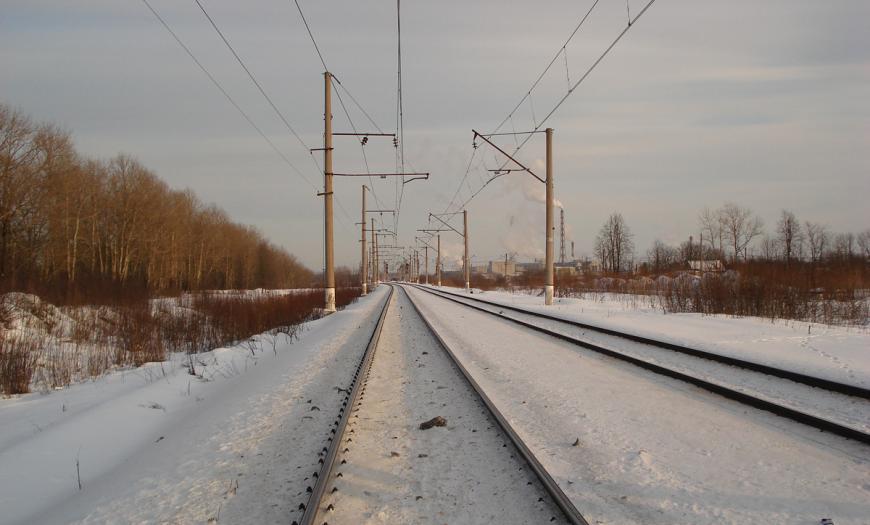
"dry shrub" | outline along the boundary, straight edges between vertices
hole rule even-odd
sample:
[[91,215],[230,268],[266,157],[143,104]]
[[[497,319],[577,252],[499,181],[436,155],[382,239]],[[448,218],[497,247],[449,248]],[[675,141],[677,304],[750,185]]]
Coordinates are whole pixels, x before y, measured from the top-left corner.
[[253,336],[280,327],[288,327],[295,326],[320,315],[323,303],[323,291],[313,290],[281,295],[268,294],[254,298],[236,295],[201,294],[194,299],[194,309],[204,314],[213,330],[210,343],[219,346],[236,344]]
[[[302,323],[322,316],[323,290],[307,290],[289,294],[269,292],[255,294],[235,293],[205,293],[192,296],[188,302],[192,307],[184,307],[171,303],[152,309],[147,301],[134,301],[114,307],[86,308],[67,307],[65,312],[71,320],[68,338],[62,337],[61,323],[52,315],[49,307],[43,311],[29,311],[40,321],[39,326],[27,330],[26,335],[11,335],[0,327],[0,392],[7,395],[29,392],[31,383],[46,385],[53,388],[66,386],[84,377],[98,377],[114,366],[140,366],[146,363],[166,360],[167,352],[183,352],[190,355],[242,342],[262,333],[271,338],[273,351],[281,334],[291,341],[297,337]],[[342,308],[357,299],[360,288],[339,288],[336,292],[336,306]]]
[[777,276],[749,265],[745,274],[732,271],[718,274],[705,274],[702,278],[679,276],[658,289],[659,304],[664,311],[763,317],[771,319],[787,319],[832,324],[865,325],[870,317],[867,300],[855,289],[842,288],[838,289],[810,288],[808,282],[796,278],[798,274],[782,272]]
[[336,308],[341,309],[353,303],[360,297],[361,291],[361,287],[342,287],[336,289]]
[[31,380],[36,369],[43,342],[40,338],[30,335],[21,336],[2,333],[0,337],[0,392],[6,395],[29,393]]
[[115,364],[120,365],[127,364],[129,359],[136,367],[146,363],[165,360],[165,349],[160,336],[159,326],[146,303],[145,305],[124,307],[119,308],[119,321],[117,325],[116,341],[117,349],[115,360]]

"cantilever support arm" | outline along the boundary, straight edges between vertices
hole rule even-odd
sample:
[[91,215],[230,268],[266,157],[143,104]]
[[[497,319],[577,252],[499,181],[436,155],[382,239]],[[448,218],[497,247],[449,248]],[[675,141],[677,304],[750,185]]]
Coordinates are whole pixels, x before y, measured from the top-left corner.
[[450,224],[443,220],[438,216],[434,214],[430,213],[430,218],[434,218],[446,226],[450,229],[458,234],[462,237],[465,237],[464,233],[460,232],[450,225]]
[[410,178],[406,180],[403,180],[403,185],[416,180],[428,180],[429,176],[429,173],[424,173],[420,174],[409,174],[411,175],[415,175]]
[[435,250],[437,252],[438,250],[432,246],[427,242],[423,238],[415,236],[415,240],[416,240],[422,243],[431,249]]
[[489,140],[486,136],[482,135],[473,129],[474,138],[479,137],[501,153],[510,160],[522,168],[522,171],[526,171],[538,180],[543,183],[546,181],[540,177],[533,172],[528,168],[513,157],[502,149]]

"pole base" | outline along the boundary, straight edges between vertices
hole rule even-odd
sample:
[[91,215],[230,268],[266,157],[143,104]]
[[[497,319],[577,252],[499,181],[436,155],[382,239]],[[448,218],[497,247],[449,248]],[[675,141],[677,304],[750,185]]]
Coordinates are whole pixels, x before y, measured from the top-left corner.
[[325,288],[325,303],[324,312],[331,313],[336,311],[335,298],[335,288]]
[[554,285],[545,285],[544,289],[545,301],[545,305],[552,305],[554,296]]
[[362,283],[361,292],[361,296],[365,296],[367,293],[367,285],[366,283]]
[[465,288],[466,292],[470,292],[470,283],[468,282],[465,283]]

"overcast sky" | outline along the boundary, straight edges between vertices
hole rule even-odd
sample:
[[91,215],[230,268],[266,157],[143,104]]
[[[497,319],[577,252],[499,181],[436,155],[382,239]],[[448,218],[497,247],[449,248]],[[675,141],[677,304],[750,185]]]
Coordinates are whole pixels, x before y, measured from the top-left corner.
[[[697,232],[698,211],[732,201],[757,211],[771,231],[782,207],[841,232],[870,228],[870,3],[865,0],[814,2],[787,0],[734,0],[714,2],[658,0],[547,122],[554,128],[555,195],[564,205],[569,240],[575,240],[578,255],[591,254],[595,234],[610,212],[622,212],[642,253],[656,237],[675,244]],[[140,0],[3,0],[0,10],[0,101],[70,130],[81,152],[98,157],[131,153],[175,188],[191,188],[205,201],[221,205],[238,221],[251,224],[316,270],[322,265],[322,200],[261,138],[207,79]],[[426,227],[428,211],[443,212],[460,184],[472,153],[472,128],[490,132],[505,118],[561,46],[593,1],[417,1],[402,2],[403,94],[407,169],[432,172],[430,181],[406,184],[399,223],[400,244],[413,244],[414,230]],[[323,70],[292,0],[201,1],[308,148],[322,146]],[[384,132],[396,128],[396,3],[391,1],[299,0],[328,65]],[[193,0],[149,0],[193,52],[308,180],[320,185],[323,179],[306,150],[287,130],[232,57]],[[496,180],[468,204],[472,251],[477,262],[515,252],[525,258],[543,254],[543,185],[522,172]],[[505,129],[532,129],[627,24],[623,0],[601,0],[566,51],[542,81]],[[358,265],[360,186],[366,179],[336,179],[336,253],[339,264]],[[480,148],[458,199],[463,200],[479,188],[498,160],[493,150]],[[336,139],[335,172],[365,172],[359,145],[350,138]],[[395,170],[394,151],[390,140],[371,139],[365,148],[372,172]],[[543,174],[544,143],[540,135],[519,152],[520,160]],[[395,181],[374,180],[379,207],[395,208]],[[344,97],[357,129],[371,131],[373,125]],[[443,236],[444,253],[456,256],[462,251],[459,237]],[[346,117],[336,103],[334,130],[349,131]],[[647,2],[630,1],[632,16]],[[504,137],[499,144],[513,147],[513,138]]]

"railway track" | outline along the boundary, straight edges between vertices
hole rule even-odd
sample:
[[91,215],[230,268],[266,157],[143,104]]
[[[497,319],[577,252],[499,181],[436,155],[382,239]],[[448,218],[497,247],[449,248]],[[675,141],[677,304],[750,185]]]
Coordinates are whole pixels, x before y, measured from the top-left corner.
[[[349,447],[354,437],[360,442],[360,433],[356,433],[351,421],[359,417],[372,366],[390,305],[398,287],[411,304],[414,313],[425,326],[429,334],[448,358],[453,369],[458,372],[486,409],[485,413],[494,421],[501,432],[513,446],[514,451],[533,474],[540,487],[552,500],[553,507],[561,511],[566,523],[588,525],[588,523],[510,424],[419,310],[413,298],[401,287],[390,285],[390,293],[386,300],[363,356],[354,374],[353,383],[349,388],[326,445],[321,452],[321,469],[311,474],[316,483],[309,488],[310,496],[308,502],[300,505],[303,515],[297,523],[305,525],[329,523],[325,517],[335,508],[328,501],[330,495],[338,491],[337,479],[343,477],[342,466],[347,464]],[[556,516],[551,516],[549,521],[556,521]],[[505,454],[512,449],[507,448]],[[527,484],[532,485],[531,479]]]
[[[773,378],[777,381],[797,383],[789,386],[794,391],[818,389],[818,394],[829,397],[841,403],[865,405],[870,396],[870,391],[851,385],[847,385],[699,350],[594,326],[562,318],[494,302],[415,285],[415,288],[448,301],[482,312],[573,344],[643,368],[652,372],[688,383],[733,400],[810,426],[815,428],[870,445],[870,433],[849,424],[803,410],[785,404],[780,400],[760,395],[705,377],[654,362],[640,355],[613,349],[566,332],[575,332],[579,329],[595,331],[607,336],[645,345],[676,354],[687,360],[706,361],[724,369],[739,370],[742,375],[751,374]],[[541,319],[549,323],[571,328],[563,331],[542,325]]]

